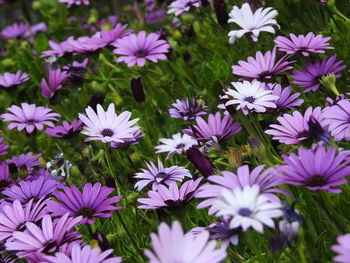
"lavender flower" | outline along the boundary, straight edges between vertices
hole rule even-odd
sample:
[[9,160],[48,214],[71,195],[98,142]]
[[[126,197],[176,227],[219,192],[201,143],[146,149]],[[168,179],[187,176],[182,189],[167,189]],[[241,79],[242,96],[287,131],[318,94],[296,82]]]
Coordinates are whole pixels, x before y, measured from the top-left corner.
[[200,0],[175,0],[169,5],[169,9],[167,13],[170,14],[174,13],[175,17],[176,16],[182,15],[181,14],[189,11],[191,7],[199,7],[200,5]]
[[274,25],[279,28],[279,26],[274,18],[278,15],[278,11],[271,8],[272,7],[264,8],[260,8],[253,13],[248,2],[242,5],[241,9],[235,5],[229,15],[230,16],[229,23],[235,23],[243,29],[230,31],[228,35],[230,37],[229,41],[232,45],[236,40],[237,38],[241,38],[244,34],[249,33],[253,41],[257,42],[260,32],[264,32],[275,33]]
[[333,49],[333,47],[330,47],[328,41],[332,38],[328,37],[325,38],[321,35],[314,36],[316,35],[312,32],[309,32],[306,36],[302,35],[297,36],[293,34],[290,34],[290,39],[285,37],[280,36],[276,37],[274,41],[279,50],[285,52],[290,55],[294,55],[295,54],[300,53],[304,56],[309,56],[310,53],[325,53],[324,49]]
[[158,153],[169,152],[166,158],[167,159],[168,159],[175,154],[181,154],[183,153],[192,146],[197,144],[197,141],[187,134],[181,135],[181,133],[177,133],[172,136],[172,139],[168,138],[162,138],[158,140],[162,143],[154,148],[157,149],[156,153]]
[[138,202],[142,204],[137,208],[144,209],[148,209],[171,208],[177,208],[182,206],[188,203],[193,198],[195,194],[199,184],[202,179],[203,178],[199,178],[194,181],[192,180],[187,181],[179,188],[175,182],[169,185],[169,189],[163,185],[159,185],[157,191],[148,191],[148,198],[139,198]]
[[8,146],[8,144],[6,142],[2,143],[4,140],[4,138],[0,137],[0,156],[5,155],[9,152],[7,152]]
[[7,164],[9,165],[10,169],[12,172],[16,170],[16,172],[19,170],[24,170],[29,172],[33,170],[34,167],[40,165],[40,160],[38,159],[42,156],[41,155],[40,153],[35,155],[32,154],[32,152],[29,152],[25,154],[21,154],[17,157],[14,157],[10,159],[6,160]]
[[83,123],[81,120],[78,120],[74,119],[71,124],[64,120],[62,123],[62,126],[55,126],[52,128],[47,128],[45,131],[45,133],[52,137],[63,139],[67,139],[75,136],[80,133],[81,129],[82,129]]
[[244,79],[250,80],[257,79],[262,81],[267,79],[268,80],[277,75],[292,68],[290,65],[292,62],[288,61],[286,56],[283,57],[276,62],[275,63],[276,55],[276,47],[272,51],[268,51],[263,55],[259,50],[256,54],[256,58],[248,57],[247,62],[242,60],[238,61],[238,65],[232,66],[232,73],[235,75],[243,76],[243,80]]
[[49,72],[49,84],[44,77],[41,81],[42,92],[42,96],[48,99],[49,99],[53,98],[55,94],[58,90],[62,88],[62,84],[68,79],[68,73],[65,71],[61,71],[60,69],[56,69]]
[[29,76],[27,73],[23,73],[19,70],[14,74],[10,74],[12,73],[5,72],[4,75],[0,75],[0,88],[5,89],[9,89],[17,86],[29,80]]
[[335,62],[336,58],[336,54],[331,57],[327,61],[327,57],[323,57],[322,61],[318,60],[313,64],[310,61],[306,62],[305,67],[299,71],[293,71],[293,74],[290,76],[294,79],[292,83],[300,86],[305,88],[303,92],[315,91],[321,86],[320,82],[321,78],[330,74],[334,74],[337,79],[342,76],[338,72],[346,68],[346,65],[341,65],[343,61],[342,60]]
[[215,166],[206,154],[200,151],[196,145],[191,146],[186,152],[186,156],[189,161],[196,167],[203,176],[207,177],[213,174],[215,170]]
[[9,168],[7,164],[3,161],[1,161],[0,164],[0,191],[3,191],[4,189],[4,188],[8,187],[13,184],[13,180],[12,179],[9,175]]
[[209,237],[209,233],[206,231],[196,236],[192,231],[184,234],[181,226],[179,222],[175,221],[171,228],[163,222],[158,228],[158,235],[151,233],[151,240],[154,252],[147,249],[145,250],[145,254],[149,260],[150,263],[173,262],[185,262],[202,263],[207,262],[214,263],[218,263],[225,259],[227,253],[222,249],[216,249],[216,241],[208,241]]
[[93,224],[94,222],[93,217],[99,217],[104,218],[112,216],[111,211],[123,208],[119,206],[114,206],[113,204],[120,201],[121,196],[116,196],[107,198],[115,189],[103,186],[101,188],[101,183],[97,183],[92,186],[91,182],[84,185],[83,192],[80,192],[78,188],[73,185],[69,188],[70,187],[63,187],[64,193],[57,191],[54,194],[58,201],[47,201],[48,206],[47,210],[52,213],[53,216],[62,216],[67,213],[71,216],[75,217],[78,216],[83,216],[80,222],[82,224]]
[[158,167],[151,161],[145,164],[149,170],[141,169],[142,172],[136,173],[134,177],[140,180],[135,184],[135,188],[140,191],[150,183],[152,183],[152,191],[156,191],[161,184],[164,183],[168,185],[172,184],[176,181],[182,182],[185,177],[193,178],[191,174],[186,168],[178,166],[172,166],[168,168],[164,168],[163,163],[158,158]]
[[350,238],[350,234],[344,234],[346,235],[338,236],[337,239],[337,244],[334,245],[330,248],[335,252],[339,254],[333,258],[334,262],[339,263],[346,263],[350,261],[350,250],[349,246]]
[[175,118],[182,119],[186,121],[189,120],[193,120],[198,116],[207,114],[205,110],[207,109],[207,106],[201,104],[203,103],[197,103],[196,99],[193,98],[192,100],[191,100],[187,98],[183,99],[177,99],[175,103],[171,104],[174,108],[169,109],[169,111],[170,117]]
[[33,104],[21,103],[21,107],[14,105],[6,109],[12,113],[6,113],[1,115],[1,118],[5,121],[12,122],[8,126],[9,131],[10,130],[16,127],[19,132],[25,128],[27,133],[32,133],[36,129],[43,130],[45,124],[46,125],[52,127],[55,125],[52,121],[57,121],[57,117],[61,116],[57,113],[53,113],[51,109]]
[[155,63],[159,60],[166,60],[167,58],[165,54],[169,52],[171,46],[164,40],[160,40],[158,34],[152,33],[147,36],[145,31],[142,31],[137,34],[131,34],[117,41],[115,45],[116,49],[112,52],[118,55],[122,55],[117,59],[117,62],[125,62],[129,68],[136,64],[140,67],[144,66],[147,59]]
[[337,187],[347,183],[347,179],[343,178],[350,174],[349,157],[349,152],[340,150],[337,156],[335,147],[330,147],[328,151],[326,150],[324,146],[319,146],[315,149],[305,149],[300,147],[298,151],[299,155],[292,153],[288,156],[282,155],[284,162],[287,164],[276,168],[284,177],[287,184],[302,186],[307,186],[311,190],[315,191],[320,190],[324,190],[333,193],[339,193],[342,191]]
[[23,36],[28,30],[29,29],[27,24],[23,23],[15,23],[13,24],[8,26],[1,31],[1,36],[6,39],[19,38]]
[[90,5],[89,0],[57,0],[62,3],[66,3],[69,8],[73,6],[74,5],[79,5],[77,6],[84,5],[89,5],[89,3]]

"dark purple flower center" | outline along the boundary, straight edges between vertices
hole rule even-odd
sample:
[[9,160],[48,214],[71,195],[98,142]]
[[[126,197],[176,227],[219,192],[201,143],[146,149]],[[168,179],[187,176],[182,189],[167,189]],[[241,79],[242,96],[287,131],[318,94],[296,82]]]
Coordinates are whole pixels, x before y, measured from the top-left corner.
[[248,208],[240,208],[238,212],[238,214],[245,217],[249,217],[252,213],[252,211]]
[[163,180],[168,178],[169,176],[167,173],[161,172],[159,173],[155,176],[156,181],[159,182],[163,181]]
[[300,132],[297,137],[298,138],[304,138],[307,137],[305,138],[310,137],[310,135],[308,131],[302,131],[304,132]]
[[82,208],[78,211],[78,215],[82,215],[84,217],[88,218],[92,218],[95,212],[95,209],[88,207],[84,207]]
[[35,123],[35,120],[31,119],[28,119],[27,122],[28,124],[32,124]]
[[245,101],[250,102],[248,103],[253,103],[255,100],[256,99],[252,96],[247,96],[249,97],[245,97],[244,100]]
[[136,57],[144,57],[148,55],[148,52],[145,50],[137,50],[135,54]]
[[0,188],[1,190],[9,186],[10,184],[10,182],[5,179],[1,180],[0,181]]
[[265,71],[259,74],[259,79],[269,78],[273,77],[271,75],[273,74],[269,71]]
[[108,128],[105,129],[100,133],[104,136],[108,136],[109,137],[113,136],[114,133],[113,130],[112,130]]
[[306,187],[307,186],[312,187],[323,186],[327,184],[327,180],[324,176],[320,175],[315,175],[311,177],[305,182]]
[[177,149],[181,149],[185,147],[185,144],[181,143],[177,145],[176,148]]
[[56,242],[54,240],[51,240],[47,241],[47,242],[43,244],[44,250],[43,248],[42,253],[47,254],[45,253],[54,252],[56,249]]

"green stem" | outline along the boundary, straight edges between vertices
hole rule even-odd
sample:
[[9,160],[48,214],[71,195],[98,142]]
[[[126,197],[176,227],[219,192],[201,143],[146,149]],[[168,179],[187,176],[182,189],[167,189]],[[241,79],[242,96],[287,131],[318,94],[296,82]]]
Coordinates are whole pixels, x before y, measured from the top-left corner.
[[122,218],[122,217],[119,212],[120,211],[116,211],[117,216],[123,227],[123,228],[128,236],[137,253],[139,254],[142,260],[141,262],[145,261],[144,260],[143,255],[141,251],[137,245],[135,240],[133,238],[124,221]]
[[117,186],[117,191],[118,195],[121,195],[121,183],[119,179],[115,173],[114,172],[113,167],[111,163],[110,156],[110,145],[108,144],[106,144],[105,151],[105,158],[110,175],[114,178]]

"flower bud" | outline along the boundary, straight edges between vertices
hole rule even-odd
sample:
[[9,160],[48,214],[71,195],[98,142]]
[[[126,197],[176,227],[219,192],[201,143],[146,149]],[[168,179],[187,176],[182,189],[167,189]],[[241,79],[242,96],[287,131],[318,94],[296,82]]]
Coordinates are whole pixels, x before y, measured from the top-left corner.
[[330,90],[337,96],[339,95],[339,91],[337,89],[335,83],[336,85],[336,78],[334,74],[332,73],[325,76],[323,76],[320,81],[320,82],[322,85]]
[[106,237],[102,232],[98,231],[96,231],[93,238],[98,241],[98,245],[102,251],[105,251],[111,248],[110,244],[109,243],[109,242]]
[[230,169],[234,170],[238,168],[238,167],[242,165],[242,154],[240,150],[239,149],[231,148],[227,151],[227,153],[228,165]]
[[223,25],[227,25],[229,17],[226,6],[223,0],[214,0],[213,2],[213,6],[215,11],[218,23],[223,26]]
[[331,136],[330,135],[320,124],[312,115],[310,119],[308,122],[309,130],[309,134],[318,142],[322,142],[326,144],[330,144],[331,140]]
[[130,84],[131,82],[131,86],[132,92],[134,97],[137,102],[141,103],[145,101],[145,95],[141,79],[141,76],[139,76],[135,78],[132,78]]
[[195,146],[190,147],[186,152],[186,156],[191,163],[196,167],[203,176],[207,177],[213,174],[214,174],[215,168],[214,164],[212,162],[207,155],[206,155],[199,150],[197,146],[193,145]]
[[105,95],[100,92],[94,92],[94,93],[91,98],[88,104],[88,106],[92,107],[95,112],[96,110],[96,108],[98,104],[103,105],[105,97]]

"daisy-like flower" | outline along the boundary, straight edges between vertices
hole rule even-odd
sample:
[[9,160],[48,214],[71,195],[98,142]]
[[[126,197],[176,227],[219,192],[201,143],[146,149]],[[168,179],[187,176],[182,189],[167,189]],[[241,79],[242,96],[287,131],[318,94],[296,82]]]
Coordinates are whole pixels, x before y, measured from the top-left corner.
[[140,140],[141,140],[144,135],[142,132],[141,127],[137,126],[136,126],[137,128],[138,129],[133,132],[133,137],[130,139],[124,141],[126,142],[120,143],[112,142],[111,145],[112,149],[113,148],[123,149],[128,147],[132,145],[138,144]]
[[13,180],[12,179],[9,175],[9,168],[7,164],[3,161],[1,161],[0,164],[0,191],[3,191],[4,189],[4,188],[8,187],[13,184]]
[[288,144],[297,144],[301,142],[312,138],[310,131],[310,127],[309,122],[311,118],[319,122],[321,121],[321,108],[319,107],[315,108],[309,107],[303,115],[298,111],[293,111],[292,115],[288,114],[284,114],[282,117],[278,117],[277,120],[280,124],[271,124],[270,127],[271,129],[266,130],[265,133],[274,136],[272,139],[277,140],[281,143]]
[[5,141],[3,144],[4,138],[0,137],[0,156],[5,155],[9,152],[5,151],[8,149],[8,145]]
[[169,6],[168,14],[172,14],[172,13],[176,16],[178,16],[185,12],[187,12],[189,11],[191,7],[199,7],[200,5],[200,0],[174,0]]
[[285,52],[290,55],[293,55],[300,52],[303,56],[309,56],[310,53],[325,53],[325,49],[333,49],[333,47],[330,47],[328,41],[332,38],[328,37],[325,38],[321,35],[314,36],[316,35],[312,32],[309,32],[306,36],[302,35],[297,36],[294,34],[290,34],[290,39],[282,36],[278,36],[274,41],[279,50]]
[[225,105],[226,107],[232,105],[237,105],[236,109],[239,110],[241,109],[246,116],[250,112],[266,112],[267,109],[272,108],[277,108],[275,101],[279,99],[278,95],[274,95],[272,91],[264,88],[266,87],[260,82],[255,80],[252,82],[247,81],[239,82],[232,82],[232,84],[235,89],[229,89],[226,92],[227,95],[233,99],[229,98]]
[[41,22],[42,23],[35,24],[30,26],[28,30],[27,30],[23,36],[24,37],[28,37],[33,36],[41,32],[45,32],[47,31],[47,27],[45,23]]
[[174,108],[169,109],[169,111],[170,117],[175,118],[182,119],[186,121],[189,120],[193,120],[198,116],[207,114],[205,110],[207,109],[207,107],[202,105],[202,103],[197,103],[196,99],[193,98],[192,100],[186,98],[184,99],[178,99],[177,98],[176,103],[171,104]]
[[106,30],[104,29],[96,33],[93,37],[96,38],[96,37],[99,38],[99,41],[103,47],[107,46],[108,45],[114,45],[117,40],[122,38],[128,35],[133,31],[131,30],[126,30],[127,25],[123,25],[119,23],[111,30]]
[[273,95],[275,95],[279,97],[280,98],[276,100],[273,102],[277,105],[275,109],[268,109],[268,111],[273,111],[271,112],[277,111],[281,111],[288,110],[301,105],[305,101],[302,99],[297,99],[300,95],[299,91],[298,93],[291,94],[291,90],[292,90],[291,86],[288,86],[283,89],[279,83],[276,83],[272,84],[267,84],[264,89],[271,90]]
[[58,0],[58,2],[65,3],[66,3],[69,8],[74,5],[79,5],[77,6],[84,5],[89,5],[89,3],[90,5],[89,0]]
[[268,80],[277,75],[292,68],[290,65],[292,62],[287,60],[287,56],[284,56],[275,63],[276,55],[276,47],[272,51],[268,51],[263,55],[259,50],[256,54],[256,58],[251,57],[251,56],[247,58],[247,61],[241,61],[243,60],[238,61],[238,65],[232,65],[232,73],[235,75],[243,76],[244,79],[250,79]]
[[241,38],[245,33],[250,33],[252,40],[256,42],[258,39],[260,32],[267,32],[275,34],[275,30],[274,27],[279,27],[276,20],[274,19],[278,14],[277,10],[272,9],[271,7],[265,8],[259,8],[253,13],[248,3],[244,3],[241,8],[234,6],[232,10],[229,15],[230,17],[228,22],[235,23],[243,29],[238,30],[234,30],[229,32],[229,41],[232,45],[236,40],[237,38]]
[[94,263],[118,263],[122,262],[121,257],[111,257],[113,250],[111,249],[101,252],[100,247],[92,248],[88,245],[82,247],[78,244],[73,244],[71,252],[69,256],[61,252],[56,253],[55,256],[45,256],[45,262],[52,263],[85,263],[89,262]]
[[154,33],[147,35],[145,31],[142,31],[137,34],[131,34],[123,38],[118,40],[115,45],[116,49],[114,49],[113,53],[121,56],[117,60],[117,62],[125,62],[129,68],[136,64],[140,67],[144,66],[147,59],[155,63],[159,60],[166,60],[167,58],[165,54],[169,52],[170,46],[167,41],[159,39],[160,37],[158,34]]
[[141,172],[135,174],[134,178],[140,179],[135,185],[138,191],[140,191],[149,184],[152,183],[152,190],[155,191],[157,190],[159,185],[163,183],[169,185],[177,181],[181,182],[186,177],[192,178],[192,176],[188,169],[178,166],[172,166],[168,168],[163,166],[163,163],[158,158],[158,167],[151,161],[146,163],[147,169],[141,169]]
[[140,119],[129,120],[131,116],[131,112],[125,111],[118,115],[115,112],[115,107],[113,103],[111,103],[108,108],[106,112],[105,112],[100,104],[97,105],[97,114],[90,106],[85,109],[86,115],[80,114],[79,115],[80,120],[84,122],[85,125],[82,134],[83,134],[89,137],[84,140],[87,141],[92,141],[96,140],[105,143],[113,142],[118,143],[124,143],[134,139],[134,133],[141,128],[137,126],[132,126]]
[[321,84],[320,82],[321,78],[330,74],[334,74],[336,78],[342,77],[338,72],[346,68],[346,65],[341,65],[343,61],[341,60],[336,62],[336,55],[334,55],[327,60],[327,57],[323,57],[322,61],[318,60],[313,64],[310,61],[306,62],[305,67],[299,71],[294,71],[291,76],[294,80],[291,82],[297,85],[304,88],[304,92],[315,91],[319,88]]
[[41,155],[40,153],[35,155],[34,156],[32,152],[29,152],[25,154],[20,154],[18,157],[14,157],[10,159],[6,160],[6,161],[9,166],[11,172],[16,173],[19,171],[17,170],[23,170],[31,172],[36,166],[40,165],[40,160],[38,159],[42,156]]
[[209,233],[205,231],[198,235],[191,232],[184,234],[181,226],[179,222],[175,221],[171,228],[165,223],[161,223],[158,229],[158,235],[153,233],[151,235],[151,240],[153,251],[147,249],[144,251],[150,263],[180,262],[203,263],[218,263],[225,259],[226,253],[224,249],[216,249],[216,240],[209,241]]
[[177,208],[182,206],[186,204],[191,200],[192,200],[197,190],[199,184],[202,179],[202,176],[195,181],[191,180],[184,182],[180,188],[178,186],[175,182],[170,184],[169,188],[163,185],[159,185],[157,191],[148,191],[148,198],[139,198],[138,202],[142,204],[137,208],[144,209],[148,209],[171,208]]
[[46,200],[42,199],[35,203],[32,198],[24,207],[19,201],[20,200],[16,200],[10,205],[6,205],[2,208],[2,212],[0,214],[0,242],[2,243],[12,236],[13,232],[20,230],[25,227],[25,223],[30,222],[37,223],[46,213],[45,209],[46,205]]
[[54,125],[53,121],[57,121],[57,117],[60,117],[60,114],[54,112],[50,109],[46,107],[38,106],[34,104],[21,103],[21,107],[14,105],[6,109],[12,113],[5,113],[1,115],[2,121],[12,122],[8,126],[9,131],[10,130],[16,127],[19,132],[25,129],[28,134],[32,133],[36,129],[43,130],[45,124],[46,125],[51,127],[55,126]]
[[41,81],[42,92],[42,96],[48,99],[49,99],[53,98],[55,94],[58,90],[62,88],[62,84],[68,79],[69,75],[66,71],[61,71],[60,69],[56,69],[49,72],[49,83],[44,77]]
[[15,23],[13,24],[8,26],[1,31],[1,36],[6,39],[18,38],[24,36],[24,35],[28,30],[29,29],[27,24],[25,23]]
[[59,182],[58,182],[52,178],[41,176],[31,181],[20,181],[18,186],[16,185],[10,187],[5,189],[2,193],[6,196],[2,201],[9,201],[11,202],[15,200],[19,200],[23,204],[28,203],[32,198],[35,201],[40,199],[54,192],[57,188],[61,186]]
[[52,50],[43,51],[41,55],[41,57],[49,57],[54,56],[61,57],[68,53],[71,53],[72,51],[71,46],[67,43],[70,41],[67,41],[73,38],[71,37],[67,39],[67,40],[60,43],[54,42],[56,41],[49,40],[48,43],[51,49]]
[[210,206],[209,214],[213,214],[216,210],[213,206],[213,202],[219,198],[222,191],[225,190],[232,191],[237,188],[242,189],[246,186],[258,185],[260,193],[268,198],[271,202],[278,202],[280,201],[276,194],[279,193],[288,195],[288,192],[275,187],[284,184],[283,178],[275,175],[275,170],[271,168],[263,171],[264,165],[261,165],[255,168],[250,172],[248,165],[238,167],[237,174],[227,171],[222,171],[220,175],[209,176],[208,179],[209,183],[202,185],[198,190],[195,196],[197,198],[206,198],[196,207],[200,209]]
[[12,238],[5,243],[6,250],[11,251],[20,251],[15,254],[20,258],[25,258],[32,261],[29,262],[43,262],[45,254],[47,255],[58,252],[66,247],[71,243],[78,240],[80,237],[80,233],[72,231],[82,218],[81,216],[76,218],[68,217],[68,213],[58,219],[53,221],[50,215],[45,215],[42,220],[41,227],[40,227],[30,221],[25,224],[26,230],[25,232],[17,231],[12,234]]
[[288,156],[282,155],[285,165],[276,167],[277,169],[284,177],[287,184],[310,187],[308,188],[313,191],[320,190],[325,190],[332,193],[339,193],[342,191],[337,187],[348,182],[345,177],[350,175],[349,156],[349,151],[340,150],[336,156],[336,149],[331,146],[327,152],[324,146],[319,146],[315,149],[305,149],[300,147],[298,151],[298,155],[292,153]]
[[113,205],[121,200],[121,196],[108,197],[115,189],[103,186],[99,182],[93,185],[90,183],[85,184],[82,193],[78,188],[73,185],[70,187],[63,187],[64,192],[56,191],[54,195],[58,201],[47,201],[48,206],[47,210],[54,216],[61,216],[68,212],[70,216],[76,217],[77,216],[83,216],[80,224],[93,224],[94,222],[93,218],[96,217],[106,218],[112,216],[111,210],[112,211],[121,209],[122,207]]
[[338,236],[337,239],[337,244],[333,245],[331,248],[332,250],[338,254],[338,255],[333,258],[334,262],[339,263],[346,263],[350,262],[350,234],[344,234],[346,235]]
[[195,140],[190,136],[186,134],[181,135],[181,133],[177,133],[172,136],[172,139],[168,138],[163,138],[159,139],[159,142],[164,143],[155,147],[157,153],[169,152],[166,158],[167,159],[168,159],[175,154],[182,154],[192,146],[197,144],[197,141]]
[[27,73],[23,73],[19,70],[14,74],[13,74],[6,72],[2,75],[0,75],[0,88],[5,89],[7,89],[15,87],[29,80],[29,76]]
[[189,128],[183,130],[184,133],[189,135],[199,141],[211,141],[214,137],[219,141],[227,140],[239,132],[242,128],[238,122],[234,122],[230,115],[226,115],[221,119],[221,112],[217,112],[214,114],[209,114],[207,123],[202,117],[196,117],[196,124]]
[[63,139],[67,139],[75,136],[80,133],[81,129],[82,129],[83,123],[81,120],[78,120],[74,119],[71,124],[64,120],[62,123],[62,126],[55,126],[52,128],[47,128],[45,131],[45,133],[52,137]]
[[213,205],[217,210],[216,216],[228,216],[232,218],[230,222],[230,228],[236,228],[241,227],[243,231],[247,231],[251,227],[262,234],[264,225],[265,225],[273,229],[275,225],[273,219],[283,215],[282,206],[280,202],[270,202],[268,198],[264,195],[260,194],[260,190],[258,185],[251,186],[247,185],[242,189],[236,187],[233,191],[223,190],[219,199],[215,201]]
[[343,99],[339,101],[334,105],[325,108],[322,113],[322,122],[321,122],[323,126],[328,127],[328,129],[331,133],[332,136],[334,136],[336,141],[340,141],[344,139],[350,141],[350,103],[348,99]]

